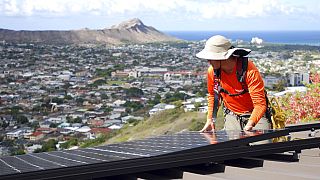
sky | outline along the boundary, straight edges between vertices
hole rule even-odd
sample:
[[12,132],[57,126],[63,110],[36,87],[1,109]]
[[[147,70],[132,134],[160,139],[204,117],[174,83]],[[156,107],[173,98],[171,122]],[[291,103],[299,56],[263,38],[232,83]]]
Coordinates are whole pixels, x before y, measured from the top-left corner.
[[139,18],[145,25],[152,26],[161,31],[251,31],[260,30],[258,31],[298,30],[320,30],[320,0],[0,0],[0,28],[16,30],[67,30],[88,28],[91,29],[101,29],[108,28],[121,22],[134,18]]

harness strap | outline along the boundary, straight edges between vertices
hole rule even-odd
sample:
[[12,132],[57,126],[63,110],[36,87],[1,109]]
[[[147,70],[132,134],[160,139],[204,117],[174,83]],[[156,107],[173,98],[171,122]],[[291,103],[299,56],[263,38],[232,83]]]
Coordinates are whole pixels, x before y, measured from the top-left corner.
[[237,61],[237,71],[236,73],[238,81],[241,83],[242,87],[242,91],[238,93],[232,94],[220,86],[221,74],[221,69],[216,69],[212,72],[214,72],[214,101],[212,118],[212,122],[215,122],[217,116],[219,104],[221,97],[220,93],[225,93],[229,95],[230,96],[238,96],[246,93],[249,92],[245,81],[245,77],[247,70],[248,62],[248,58],[246,57],[239,57],[239,59]]
[[215,69],[214,74],[214,103],[213,108],[212,121],[214,124],[217,117],[218,110],[220,98],[220,94],[219,90],[220,84],[220,68],[217,72]]
[[[243,90],[238,93],[235,93],[233,94],[229,92],[225,89],[220,86],[220,80],[217,89],[218,92],[221,93],[225,93],[230,96],[238,96],[246,93],[249,92],[248,89],[246,82],[245,83],[247,69],[248,63],[248,57],[239,57],[238,61],[237,59],[236,70],[237,68],[236,73],[238,81],[241,83],[242,89]],[[215,78],[220,79],[221,77],[221,69],[219,68],[220,69],[215,69],[214,72]]]

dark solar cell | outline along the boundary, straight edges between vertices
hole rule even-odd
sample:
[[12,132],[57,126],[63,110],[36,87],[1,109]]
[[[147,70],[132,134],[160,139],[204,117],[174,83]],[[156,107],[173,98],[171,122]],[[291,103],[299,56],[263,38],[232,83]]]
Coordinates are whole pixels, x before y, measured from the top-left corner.
[[22,159],[18,156],[13,156],[9,157],[2,157],[1,159],[5,161],[8,164],[17,169],[21,172],[37,171],[42,170],[43,170],[43,168],[33,164],[29,162],[27,162]]
[[128,154],[116,152],[108,150],[106,150],[98,148],[88,148],[84,149],[80,149],[87,152],[90,152],[102,154],[106,156],[108,156],[114,158],[118,158],[120,160],[126,159],[130,159],[139,158],[139,156],[136,156]]
[[33,155],[43,159],[45,159],[49,161],[53,162],[66,166],[71,166],[82,165],[85,163],[80,163],[82,162],[68,160],[67,158],[62,158],[55,156],[49,155],[46,153],[34,153],[36,154],[31,154]]
[[19,157],[27,162],[29,162],[33,164],[43,168],[46,169],[56,168],[63,167],[67,167],[65,166],[64,166],[60,164],[60,165],[56,163],[48,161],[45,160],[40,158],[36,158],[35,156],[32,156],[28,154],[26,155],[19,156]]
[[96,159],[97,159],[101,160],[105,162],[121,160],[120,158],[117,158],[105,155],[100,153],[96,153],[84,151],[81,149],[76,149],[78,150],[63,151],[66,153],[70,153],[74,155],[76,155],[80,157],[88,157],[83,159],[91,158]]
[[19,170],[14,167],[13,167],[6,162],[4,160],[0,159],[0,166],[1,172],[0,170],[0,175],[11,174],[16,173],[20,173],[20,170]]
[[83,164],[88,164],[92,163],[103,162],[104,160],[102,159],[94,158],[81,155],[75,154],[71,153],[73,152],[65,151],[56,151],[54,152],[49,152],[48,155],[56,156],[57,157],[61,158],[65,158],[71,161],[79,162]]

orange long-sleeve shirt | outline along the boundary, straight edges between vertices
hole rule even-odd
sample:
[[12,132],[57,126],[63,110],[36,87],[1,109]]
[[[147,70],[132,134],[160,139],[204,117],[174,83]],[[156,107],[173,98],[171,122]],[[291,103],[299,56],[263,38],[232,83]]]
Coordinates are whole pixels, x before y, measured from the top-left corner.
[[[246,76],[246,85],[247,83],[249,93],[247,93],[237,96],[230,96],[224,93],[220,93],[223,100],[225,106],[232,111],[237,114],[251,113],[249,120],[253,120],[256,124],[259,121],[266,111],[266,102],[264,90],[264,84],[260,74],[258,70],[254,64],[249,60],[248,65]],[[239,93],[243,89],[241,84],[238,80],[236,74],[236,66],[235,66],[232,73],[228,74],[221,70],[221,75],[220,86],[232,94]],[[214,71],[212,66],[208,67],[207,82],[207,86],[209,95],[208,96],[208,111],[207,120],[212,118],[214,99]]]

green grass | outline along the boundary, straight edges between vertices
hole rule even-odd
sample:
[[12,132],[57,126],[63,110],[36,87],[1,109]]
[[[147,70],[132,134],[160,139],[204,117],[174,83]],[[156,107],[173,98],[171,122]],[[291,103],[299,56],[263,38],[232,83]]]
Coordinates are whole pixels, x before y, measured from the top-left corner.
[[108,86],[109,85],[113,85],[113,84],[117,85],[121,85],[125,83],[124,81],[107,81]]
[[[141,139],[167,134],[172,134],[183,131],[198,131],[202,129],[206,120],[206,114],[198,112],[184,112],[183,109],[174,109],[170,110],[163,111],[145,120],[141,121],[134,126],[127,124],[121,129],[117,132],[115,136],[107,139],[103,144],[107,144],[116,143]],[[220,108],[218,115],[218,119],[216,125],[216,129],[223,129],[223,114]]]

